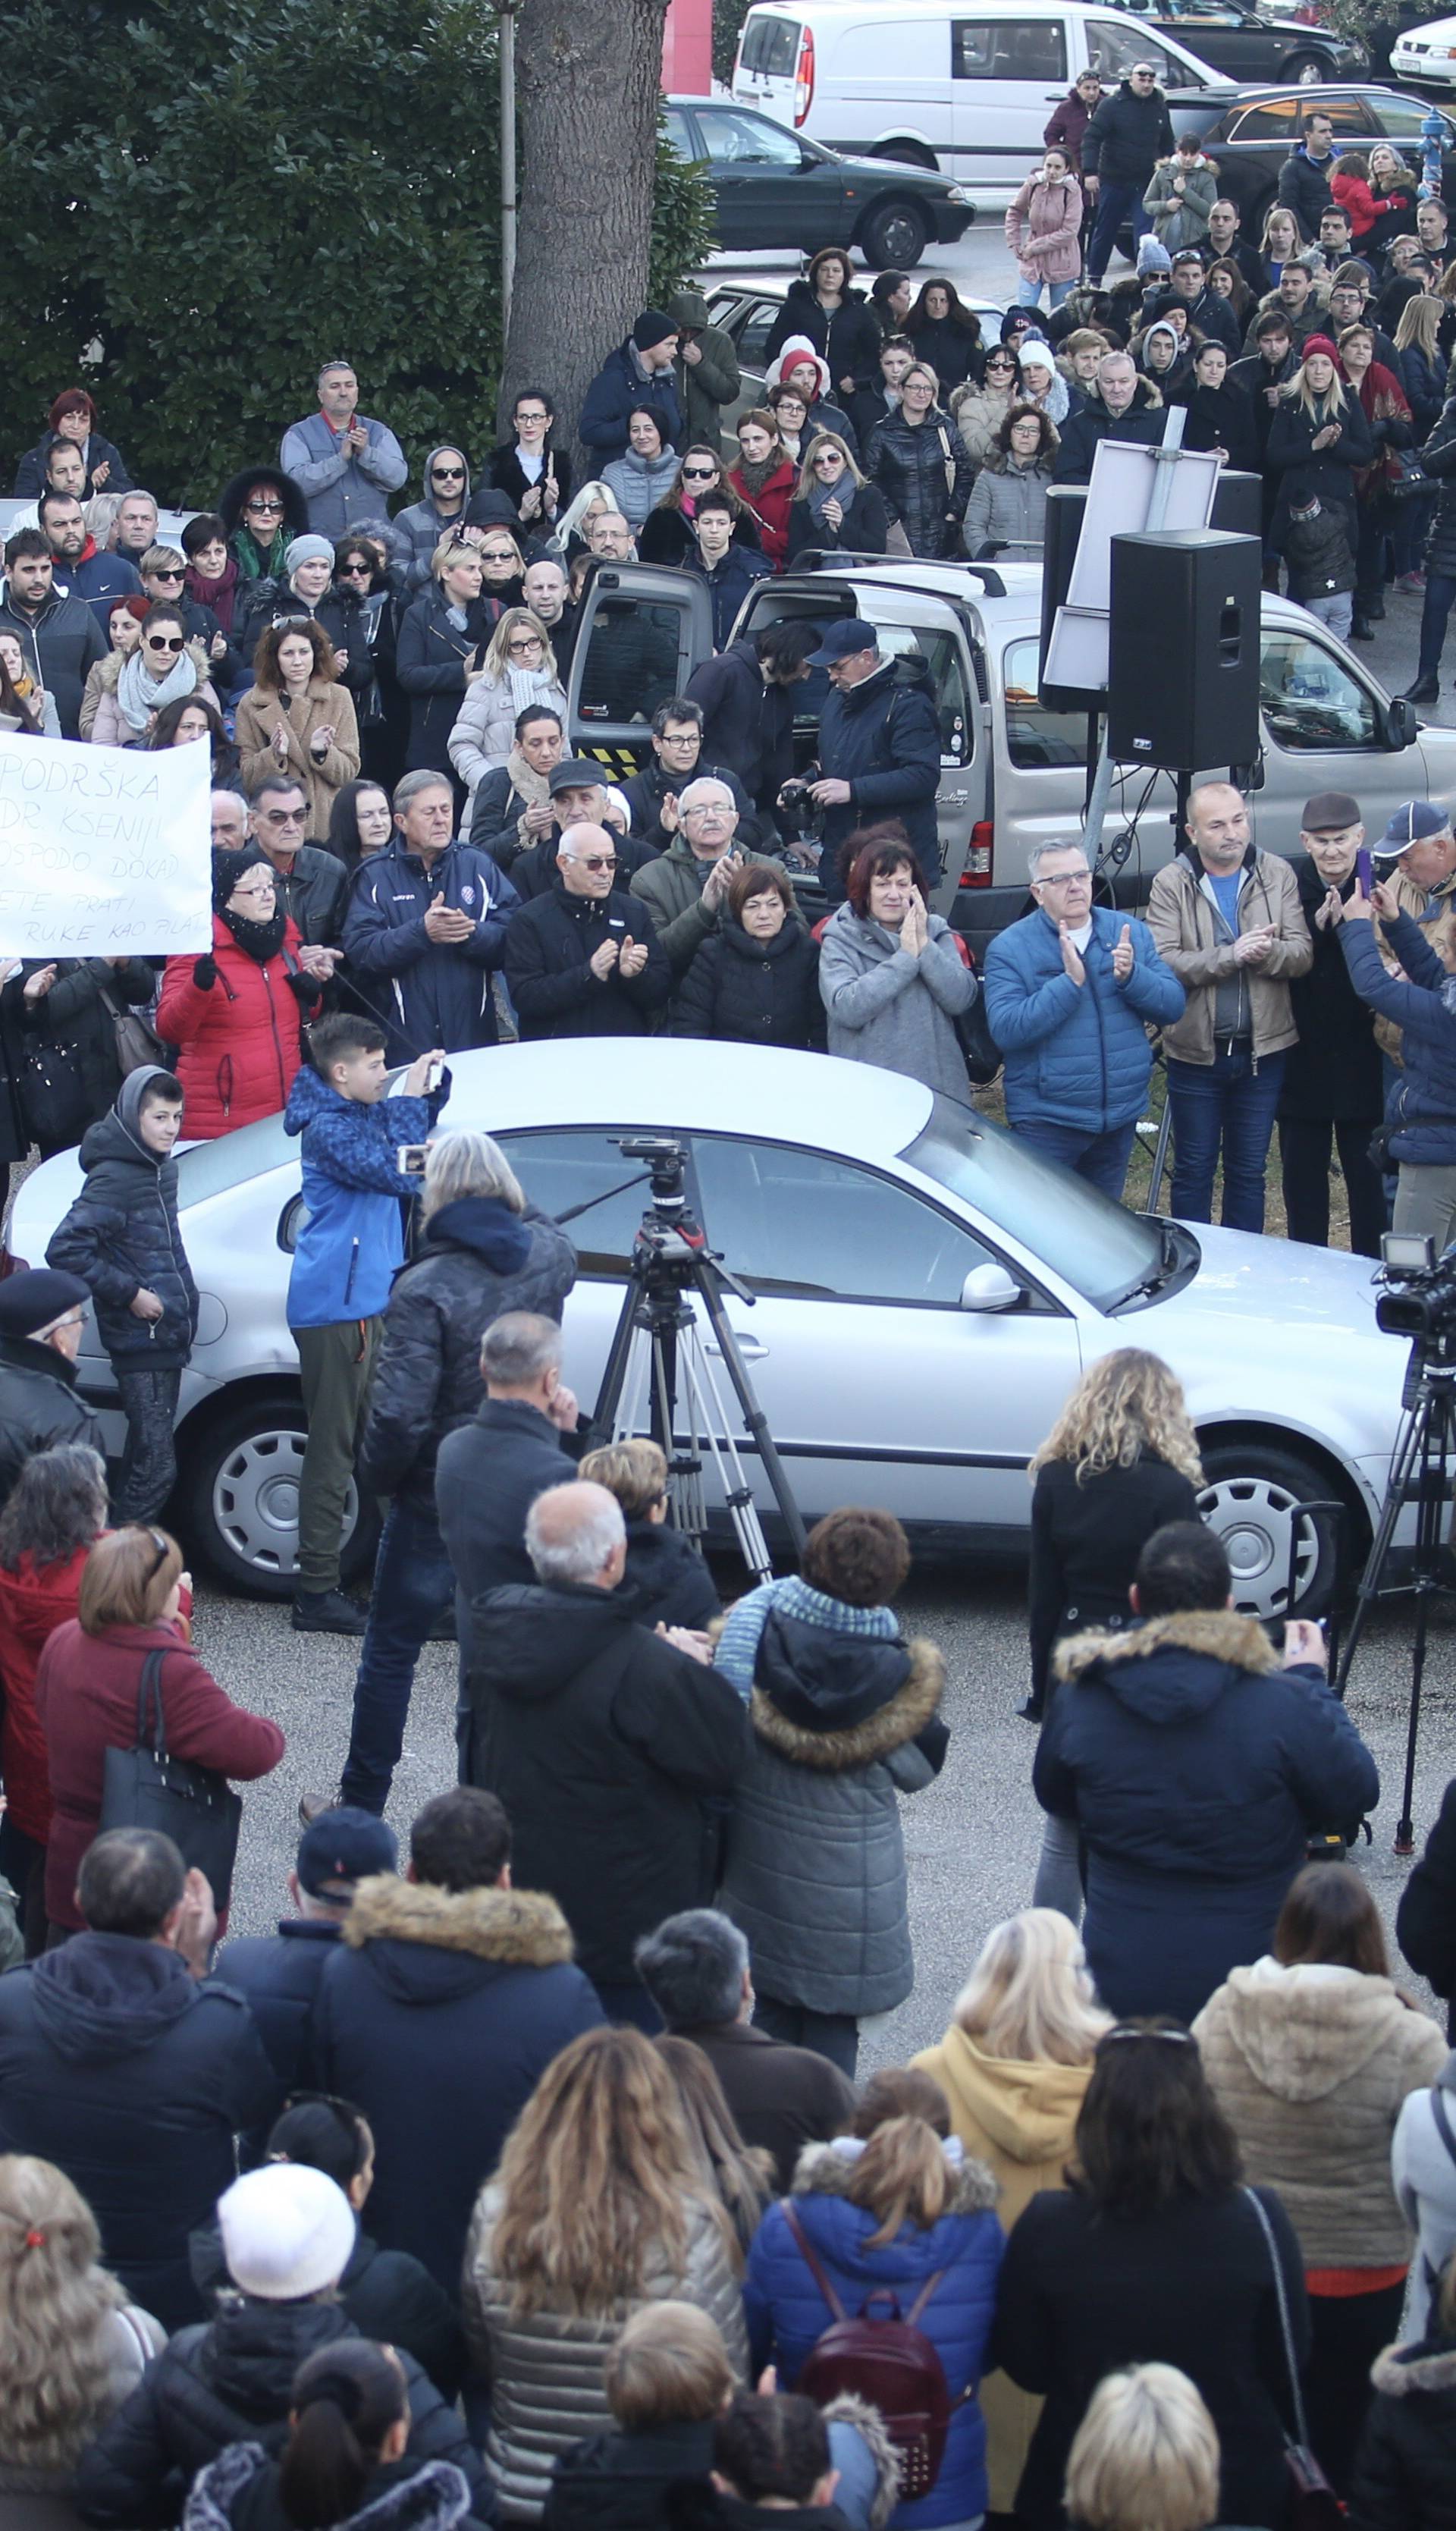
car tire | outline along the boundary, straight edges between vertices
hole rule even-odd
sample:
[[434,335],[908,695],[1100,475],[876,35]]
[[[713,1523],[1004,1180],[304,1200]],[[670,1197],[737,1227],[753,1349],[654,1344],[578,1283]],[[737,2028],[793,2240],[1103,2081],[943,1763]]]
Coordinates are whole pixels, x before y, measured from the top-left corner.
[[932,173],[938,172],[938,160],[932,151],[919,143],[909,141],[888,142],[871,153],[875,156],[891,162],[915,166]]
[[[1216,1444],[1204,1452],[1205,1486],[1199,1498],[1201,1516],[1223,1537],[1233,1570],[1233,1596],[1236,1608],[1264,1620],[1320,1616],[1332,1599],[1336,1577],[1336,1525],[1330,1520],[1301,1514],[1303,1504],[1335,1500],[1339,1490],[1321,1465],[1279,1443],[1253,1438]],[[1291,1546],[1296,1527],[1302,1532],[1293,1605],[1288,1605]]]
[[[296,1587],[297,1490],[307,1420],[298,1394],[260,1389],[212,1418],[187,1450],[177,1495],[181,1519],[195,1550],[218,1585],[245,1597],[291,1600]],[[377,1506],[351,1485],[346,1502],[341,1569],[345,1582],[358,1579],[371,1564],[378,1534]]]
[[1294,54],[1282,67],[1277,76],[1283,84],[1327,84],[1339,75],[1325,59],[1316,53],[1305,51]]
[[875,270],[890,268],[911,269],[919,262],[928,238],[928,222],[915,201],[902,197],[878,201],[865,221],[859,242],[868,266]]

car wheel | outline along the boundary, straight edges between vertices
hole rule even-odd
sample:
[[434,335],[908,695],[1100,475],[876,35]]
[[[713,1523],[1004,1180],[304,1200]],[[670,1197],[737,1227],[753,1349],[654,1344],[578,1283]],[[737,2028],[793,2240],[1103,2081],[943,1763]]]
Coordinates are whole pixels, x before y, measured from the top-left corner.
[[[254,1598],[291,1599],[296,1585],[299,1489],[307,1428],[303,1406],[297,1397],[263,1391],[220,1414],[203,1432],[187,1455],[178,1495],[191,1541],[216,1581],[224,1587]],[[370,1501],[362,1512],[360,1495],[351,1482],[345,1505],[342,1567],[346,1581],[367,1569],[377,1539],[377,1515]]]
[[1323,84],[1333,76],[1330,66],[1317,55],[1306,52],[1294,55],[1284,65],[1278,75],[1280,81],[1288,84]]
[[933,152],[922,145],[910,141],[888,142],[871,153],[877,157],[896,163],[912,165],[933,173],[938,171],[938,162]]
[[876,206],[866,221],[860,241],[867,264],[874,269],[897,268],[910,269],[920,260],[928,237],[928,225],[924,213],[912,200],[889,200]]
[[[1330,1602],[1335,1580],[1335,1541],[1332,1523],[1307,1514],[1303,1505],[1336,1498],[1328,1474],[1293,1451],[1253,1439],[1217,1445],[1203,1454],[1206,1484],[1199,1498],[1200,1514],[1222,1539],[1232,1566],[1234,1606],[1260,1619],[1318,1616]],[[1292,1552],[1295,1572],[1294,1599],[1290,1605],[1289,1584]]]

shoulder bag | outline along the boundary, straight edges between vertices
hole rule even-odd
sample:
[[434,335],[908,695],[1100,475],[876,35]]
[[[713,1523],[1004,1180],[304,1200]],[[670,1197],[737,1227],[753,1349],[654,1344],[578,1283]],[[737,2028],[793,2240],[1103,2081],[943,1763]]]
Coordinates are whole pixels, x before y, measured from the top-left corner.
[[990,1086],[1002,1070],[1003,1058],[991,1032],[985,1009],[983,984],[977,970],[974,957],[963,934],[952,929],[951,937],[964,964],[972,975],[976,984],[975,997],[967,1009],[953,1016],[953,1024],[970,1082],[977,1087]]
[[1292,2486],[1288,2522],[1291,2531],[1341,2531],[1345,2513],[1309,2444],[1301,2382],[1296,2358],[1283,2271],[1268,2215],[1255,2191],[1247,2185],[1243,2191],[1259,2222],[1268,2253],[1278,2305],[1282,2342],[1289,2379],[1297,2441],[1285,2437],[1285,2458]]
[[1407,450],[1388,449],[1384,452],[1383,477],[1379,488],[1389,498],[1402,501],[1435,492],[1440,487],[1425,471],[1416,452]]
[[98,998],[112,1025],[117,1061],[123,1077],[143,1066],[169,1066],[169,1051],[146,1020],[135,1009],[121,1004],[105,984],[98,986]]
[[242,1818],[242,1800],[223,1775],[200,1764],[168,1756],[160,1677],[166,1650],[153,1648],[145,1657],[139,1686],[135,1746],[129,1749],[108,1747],[104,1756],[103,1793],[97,1833],[122,1826],[154,1829],[173,1839],[187,1866],[199,1868],[207,1877],[219,1914],[228,1906]]

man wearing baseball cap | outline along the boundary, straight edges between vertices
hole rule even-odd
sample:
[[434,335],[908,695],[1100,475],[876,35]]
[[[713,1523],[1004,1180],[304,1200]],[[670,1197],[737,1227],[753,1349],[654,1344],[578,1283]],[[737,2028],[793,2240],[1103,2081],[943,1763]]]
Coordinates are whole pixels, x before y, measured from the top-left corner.
[[0,1507],[8,1497],[25,1462],[38,1452],[66,1444],[82,1444],[102,1450],[100,1427],[78,1393],[76,1363],[89,1288],[74,1275],[47,1267],[17,1273],[0,1283]]
[[879,654],[875,627],[862,618],[842,618],[828,625],[817,649],[808,654],[808,666],[826,668],[832,691],[824,706],[819,728],[819,776],[811,783],[812,797],[824,815],[821,873],[831,905],[841,902],[844,890],[840,857],[845,840],[855,829],[894,817],[903,823],[912,848],[932,884],[941,871],[935,805],[940,776],[940,738],[924,661],[917,651],[898,658]]
[[685,427],[673,376],[680,332],[673,319],[658,309],[646,309],[639,314],[626,341],[609,354],[588,390],[579,423],[579,437],[593,453],[596,468],[627,453],[630,417],[635,409],[647,410],[658,422],[664,447],[677,444]]
[[[1439,1256],[1456,1235],[1456,980],[1432,936],[1440,923],[1420,922],[1404,907],[1400,882],[1389,876],[1376,883],[1370,898],[1358,887],[1343,908],[1339,939],[1355,990],[1377,1014],[1399,1027],[1402,1069],[1386,1097],[1384,1139],[1387,1156],[1400,1170],[1392,1223],[1395,1231],[1429,1235]],[[1417,864],[1411,878],[1423,887],[1452,842],[1448,824],[1442,832],[1443,812],[1433,803],[1406,803],[1392,818],[1379,847],[1387,871],[1393,861]]]
[[231,1940],[222,1956],[219,1975],[248,1997],[267,2053],[286,2091],[313,2084],[316,2078],[310,2048],[311,2017],[324,1964],[339,1940],[360,1882],[398,1872],[398,1839],[383,1820],[364,1810],[341,1806],[317,1812],[305,1828],[286,1885],[297,1914],[278,1923],[275,1935]]
[[1327,790],[1305,804],[1293,870],[1314,951],[1312,968],[1289,980],[1290,1002],[1299,1038],[1287,1050],[1278,1114],[1283,1194],[1289,1238],[1316,1246],[1328,1246],[1331,1140],[1336,1148],[1348,1195],[1351,1249],[1356,1254],[1376,1257],[1385,1223],[1384,1189],[1369,1148],[1384,1108],[1381,1064],[1372,1010],[1356,994],[1339,943],[1340,922],[1357,884],[1356,857],[1367,836],[1358,801],[1348,793]]

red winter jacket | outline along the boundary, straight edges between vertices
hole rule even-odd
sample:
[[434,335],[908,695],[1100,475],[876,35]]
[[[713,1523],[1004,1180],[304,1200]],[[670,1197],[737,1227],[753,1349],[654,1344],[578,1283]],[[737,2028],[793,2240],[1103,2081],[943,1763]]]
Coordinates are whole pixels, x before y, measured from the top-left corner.
[[300,1002],[289,982],[291,960],[296,960],[302,937],[291,917],[286,921],[282,952],[262,966],[240,947],[225,924],[214,915],[212,955],[218,970],[217,981],[205,991],[194,983],[195,957],[168,958],[156,1017],[157,1034],[179,1049],[178,1075],[185,1091],[183,1134],[186,1139],[211,1139],[283,1110],[302,1060]]
[[1380,215],[1397,206],[1399,197],[1375,197],[1366,180],[1337,172],[1330,178],[1330,194],[1335,204],[1346,211],[1350,219],[1352,240],[1356,242],[1367,235]]
[[265,1775],[279,1763],[286,1745],[279,1725],[234,1705],[171,1625],[117,1625],[92,1638],[73,1618],[56,1628],[42,1652],[35,1676],[35,1708],[46,1736],[53,1814],[46,1862],[45,1908],[50,1922],[79,1931],[84,1924],[73,1895],[81,1860],[97,1832],[107,1747],[136,1747],[137,1704],[144,1659],[155,1648],[166,1652],[159,1683],[168,1752],[245,1782]]
[[3,1715],[0,1718],[0,1764],[11,1822],[23,1834],[43,1845],[48,1838],[52,1812],[45,1736],[33,1702],[36,1667],[50,1633],[76,1614],[81,1579],[89,1549],[83,1545],[72,1556],[37,1567],[27,1549],[13,1571],[0,1567],[0,1689],[3,1693]]
[[787,459],[765,481],[756,494],[751,493],[744,482],[740,467],[732,469],[727,479],[759,522],[762,549],[776,571],[782,571],[787,556],[789,515],[797,486],[799,470]]

